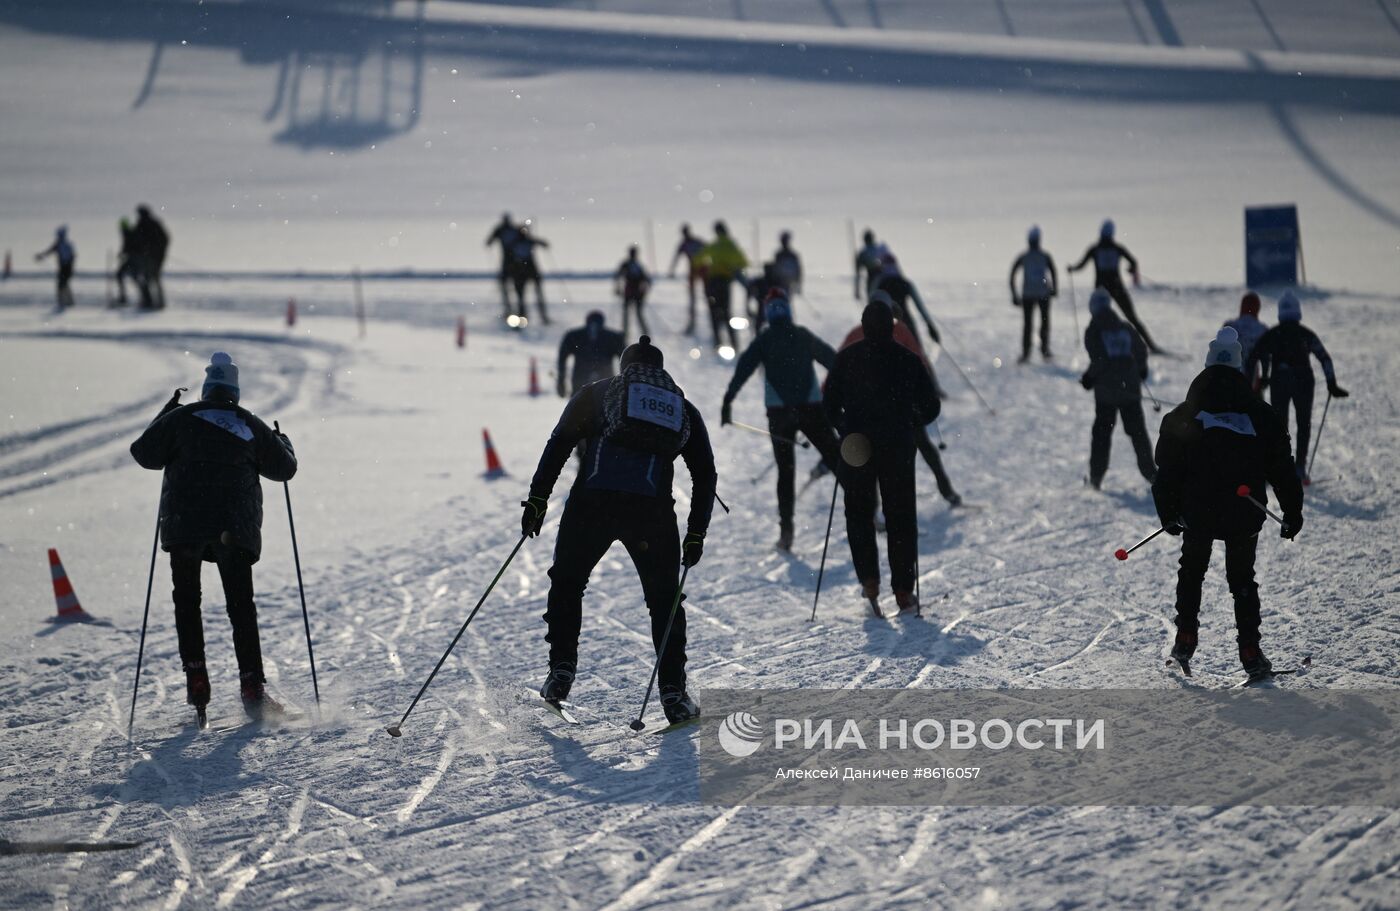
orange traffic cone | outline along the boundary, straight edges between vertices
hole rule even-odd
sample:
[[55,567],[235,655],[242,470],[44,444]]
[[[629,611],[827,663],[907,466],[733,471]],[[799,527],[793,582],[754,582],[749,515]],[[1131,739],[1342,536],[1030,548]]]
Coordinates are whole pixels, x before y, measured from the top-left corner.
[[486,461],[486,470],[483,476],[488,479],[497,479],[507,475],[493,445],[491,438],[487,429],[483,428],[483,438]]
[[459,316],[456,329],[456,345],[458,348],[465,349],[467,340],[467,328],[464,316]]
[[75,621],[91,619],[83,609],[72,587],[56,550],[51,548],[48,553],[57,611],[57,618],[62,621]]
[[297,312],[295,298],[289,298],[286,311],[286,325],[291,328],[295,325],[297,318]]
[[530,361],[528,394],[532,397],[537,397],[540,393],[540,389],[537,370],[536,360],[532,357]]

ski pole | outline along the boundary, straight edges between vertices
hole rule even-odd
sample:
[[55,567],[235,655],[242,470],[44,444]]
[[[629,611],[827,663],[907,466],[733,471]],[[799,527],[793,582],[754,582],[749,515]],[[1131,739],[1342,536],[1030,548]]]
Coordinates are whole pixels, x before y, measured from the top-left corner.
[[1069,282],[1070,292],[1071,307],[1075,330],[1075,345],[1077,346],[1082,338],[1080,331],[1077,315],[1077,298],[1073,276],[1073,272],[1067,272]]
[[803,440],[798,440],[773,434],[769,431],[759,427],[736,421],[731,421],[730,425],[740,429],[770,437],[776,441],[786,443],[806,449],[810,448],[810,442]]
[[1312,469],[1324,430],[1330,403],[1333,397],[1329,388],[1327,399],[1324,408],[1324,412],[1319,427],[1317,436],[1314,442],[1313,450],[1308,462],[1307,475],[1310,479]]
[[776,466],[776,461],[770,461],[768,465],[757,475],[750,479],[750,483],[755,485],[772,471]]
[[1143,383],[1144,388],[1147,390],[1149,397],[1152,402],[1154,412],[1160,413],[1162,407],[1161,403],[1156,397],[1148,381],[1144,378]]
[[833,485],[833,492],[829,511],[828,522],[819,569],[811,616],[808,622],[814,622],[816,618],[817,606],[824,575],[824,567],[829,545],[829,539],[834,518],[834,511],[838,492],[840,488],[839,478]]
[[565,298],[563,302],[568,303],[576,302],[571,293],[569,287],[562,274],[552,254],[552,250],[548,247],[544,247],[545,252],[549,262],[554,280],[558,281],[564,292]]
[[[949,361],[960,375],[982,405],[992,416],[996,416],[997,412],[987,401],[978,389],[972,382],[953,356],[947,346],[940,345],[942,352],[947,356]],[[944,334],[947,334],[945,326]]]
[[132,700],[128,724],[128,740],[130,741],[134,724],[134,716],[144,653],[144,644],[146,636],[149,613],[149,608],[153,586],[154,567],[158,548],[161,518],[158,510],[158,515],[153,542],[148,581],[138,653]]
[[1251,488],[1247,485],[1240,485],[1236,491],[1237,496],[1247,499],[1259,509],[1267,516],[1275,521],[1281,526],[1285,525],[1284,520],[1274,513],[1262,502],[1258,499],[1252,496]]
[[938,437],[938,449],[945,452],[948,446],[944,440],[939,422],[935,419],[934,423],[935,431]]
[[641,732],[645,726],[642,719],[658,674],[660,661],[666,650],[676,614],[682,598],[689,567],[683,564],[683,569],[680,580],[671,608],[660,649],[658,650],[642,705],[637,718],[629,724],[633,731]]
[[[299,554],[288,482],[284,481],[284,492],[288,513],[290,534],[293,548],[295,566],[297,575],[300,600],[303,616],[313,688],[317,706],[320,707],[319,689],[314,659],[314,651],[308,611],[305,598],[303,579],[299,559]],[[280,423],[274,420],[274,431],[280,434]]]
[[1173,523],[1170,525],[1164,525],[1160,528],[1140,541],[1128,548],[1120,548],[1116,550],[1114,556],[1120,561],[1125,561],[1131,553],[1142,547],[1170,528],[1178,526],[1181,523]]
[[393,737],[401,737],[401,726],[407,719],[439,671],[477,613],[528,537],[528,534],[522,534],[519,540],[464,622],[459,630],[402,717],[399,723],[387,727],[386,731]]

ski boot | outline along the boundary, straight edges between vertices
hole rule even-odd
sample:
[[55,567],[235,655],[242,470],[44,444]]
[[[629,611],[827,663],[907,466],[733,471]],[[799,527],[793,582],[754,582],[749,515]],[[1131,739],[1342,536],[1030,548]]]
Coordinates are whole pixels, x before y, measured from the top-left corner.
[[1027,351],[1022,354],[1017,360],[1017,365],[1024,365],[1028,363],[1030,359],[1030,353]]
[[794,537],[792,524],[790,521],[781,523],[780,534],[776,547],[780,551],[787,553],[791,552]]
[[1047,348],[1041,348],[1041,356],[1044,361],[1052,361],[1054,357],[1053,353]]
[[1250,684],[1269,679],[1274,676],[1271,662],[1266,658],[1257,644],[1240,644],[1239,649],[1239,656],[1243,668],[1248,675],[1247,684]]
[[576,674],[575,663],[566,661],[560,661],[551,665],[550,671],[546,680],[540,691],[540,696],[547,702],[556,706],[568,698]]
[[897,591],[894,593],[900,616],[912,616],[917,617],[921,616],[921,606],[916,595],[912,592],[902,591]]
[[1197,634],[1192,631],[1178,630],[1170,654],[1170,658],[1179,665],[1183,674],[1188,677],[1192,676],[1190,666],[1197,644]]
[[197,714],[199,728],[207,728],[207,708],[211,695],[211,689],[204,662],[189,662],[185,667],[187,690],[187,703],[193,707]]
[[955,492],[951,492],[945,499],[948,504],[950,509],[955,509],[963,505],[963,500],[961,496]]
[[669,723],[675,725],[698,719],[701,715],[700,707],[688,694],[683,684],[663,684],[660,688],[660,697],[663,709]]
[[244,677],[241,682],[241,697],[245,714],[252,720],[262,720],[279,717],[285,713],[284,707],[266,692],[265,683],[261,679]]
[[862,583],[862,593],[870,608],[874,617],[883,619],[884,615],[879,605],[879,592],[880,586],[877,580]]

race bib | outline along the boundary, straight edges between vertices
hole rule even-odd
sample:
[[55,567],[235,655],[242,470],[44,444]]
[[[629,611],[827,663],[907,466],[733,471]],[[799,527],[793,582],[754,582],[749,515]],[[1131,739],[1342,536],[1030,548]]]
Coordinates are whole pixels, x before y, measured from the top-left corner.
[[251,429],[239,416],[236,412],[210,409],[196,412],[195,416],[212,424],[246,441],[251,441],[254,435]]
[[1202,411],[1195,417],[1202,423],[1203,429],[1220,428],[1245,436],[1256,436],[1255,429],[1249,416],[1241,413],[1211,413]]
[[657,425],[673,431],[681,431],[684,401],[681,396],[668,390],[644,383],[635,382],[628,385],[627,413],[628,417]]

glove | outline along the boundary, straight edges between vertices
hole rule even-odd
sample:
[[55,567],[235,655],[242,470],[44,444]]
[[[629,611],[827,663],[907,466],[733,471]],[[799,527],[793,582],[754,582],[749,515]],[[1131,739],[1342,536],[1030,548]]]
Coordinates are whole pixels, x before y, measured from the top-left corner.
[[1174,536],[1179,536],[1185,531],[1185,526],[1179,518],[1174,518],[1169,520],[1163,520],[1163,527],[1167,534]]
[[562,376],[557,379],[556,387],[558,395],[561,397],[567,398],[568,396],[564,380]]
[[722,403],[721,414],[721,426],[729,425],[732,421],[732,401],[726,400]]
[[1011,301],[1013,306],[1018,308],[1022,307],[1022,299],[1019,297],[1013,296]]
[[1130,273],[1134,288],[1141,288],[1141,279],[1139,271],[1137,269],[1133,269]]
[[933,323],[930,321],[926,323],[926,327],[930,336],[934,343],[941,345],[941,339]]
[[692,567],[699,563],[703,553],[704,541],[704,534],[689,532],[684,537],[682,548],[682,564],[687,567]]
[[1093,379],[1087,371],[1081,377],[1079,381],[1081,386],[1086,390],[1092,390],[1094,383]]
[[530,495],[526,501],[522,501],[521,505],[524,509],[521,526],[523,535],[534,537],[540,533],[547,508],[547,498]]
[[1301,513],[1296,513],[1291,515],[1285,515],[1280,530],[1280,537],[1285,539],[1294,540],[1304,524],[1304,520]]
[[1328,384],[1328,392],[1332,397],[1341,399],[1349,397],[1349,392],[1335,383]]

